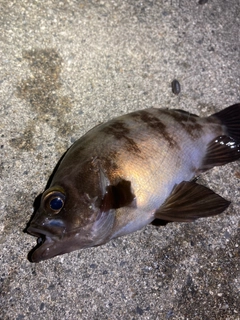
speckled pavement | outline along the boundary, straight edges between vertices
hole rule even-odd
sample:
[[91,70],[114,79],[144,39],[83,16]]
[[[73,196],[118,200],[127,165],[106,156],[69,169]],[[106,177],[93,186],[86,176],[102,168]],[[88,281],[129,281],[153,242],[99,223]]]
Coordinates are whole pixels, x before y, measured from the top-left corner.
[[[0,261],[0,319],[51,319],[112,320],[119,319],[182,320],[240,320],[240,167],[238,162],[211,170],[202,176],[200,182],[232,202],[231,206],[221,215],[192,223],[172,224],[160,228],[149,226],[131,235],[117,239],[103,246],[66,254],[38,264],[30,263],[27,259],[27,253],[36,245],[36,239],[23,231],[32,214],[33,200],[42,192],[55,165],[62,154],[74,141],[92,127],[115,116],[131,111],[153,106],[158,107],[180,108],[203,116],[209,115],[230,105],[240,101],[240,0],[210,0],[203,4],[186,0],[145,0],[87,1],[69,0],[53,1],[1,0],[0,5],[1,34],[0,39],[1,170],[0,201]],[[172,94],[171,83],[174,78],[181,83],[181,93],[177,95]]]

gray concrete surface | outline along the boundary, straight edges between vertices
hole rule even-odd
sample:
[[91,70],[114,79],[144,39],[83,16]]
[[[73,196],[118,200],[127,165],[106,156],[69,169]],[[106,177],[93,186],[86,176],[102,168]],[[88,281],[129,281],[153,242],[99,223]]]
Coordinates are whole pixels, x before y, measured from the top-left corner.
[[[71,143],[96,124],[129,111],[153,106],[158,107],[180,108],[204,116],[240,101],[240,0],[210,0],[201,6],[195,1],[181,0],[103,1],[51,0],[43,1],[11,0],[7,1],[1,0],[0,5],[1,34],[0,39],[1,158],[0,281],[0,319],[132,319],[178,319],[221,320],[240,319],[240,193],[240,171],[239,162],[214,169],[202,176],[201,182],[231,201],[232,205],[222,215],[193,223],[173,224],[160,228],[150,226],[129,236],[118,239],[100,247],[73,252],[38,264],[31,264],[27,259],[27,254],[36,243],[36,238],[22,232],[32,213],[32,207],[35,197],[43,191],[50,174],[61,155]],[[175,78],[180,81],[182,88],[180,95],[176,97],[171,90],[171,81]]]

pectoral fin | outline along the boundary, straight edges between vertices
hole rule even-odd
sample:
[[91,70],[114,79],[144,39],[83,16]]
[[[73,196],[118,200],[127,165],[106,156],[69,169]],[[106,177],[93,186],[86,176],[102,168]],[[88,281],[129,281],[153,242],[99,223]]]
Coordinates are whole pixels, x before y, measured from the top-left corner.
[[216,215],[221,213],[229,206],[230,202],[226,200],[209,189],[192,181],[190,182],[184,181],[179,184],[175,186],[170,196],[166,200],[163,204],[155,213],[156,224],[155,224],[153,220],[153,224],[157,225],[157,221],[161,221],[160,225],[175,221],[182,222],[186,222],[193,221],[197,219],[202,217],[206,217]]

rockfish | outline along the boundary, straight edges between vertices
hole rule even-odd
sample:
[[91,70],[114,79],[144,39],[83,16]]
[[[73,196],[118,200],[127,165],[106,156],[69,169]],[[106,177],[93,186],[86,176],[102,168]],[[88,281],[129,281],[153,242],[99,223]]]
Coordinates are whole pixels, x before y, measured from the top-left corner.
[[203,118],[185,111],[153,108],[136,111],[113,119],[92,129],[73,144],[62,158],[52,177],[50,186],[43,194],[41,198],[41,204],[30,222],[27,232],[34,236],[38,237],[38,246],[30,253],[30,261],[37,262],[59,255],[76,250],[104,244],[112,239],[131,233],[142,228],[148,224],[163,225],[173,221],[184,222],[190,222],[202,217],[217,215],[224,211],[231,203],[209,189],[197,183],[196,178],[203,172],[215,166],[220,166],[236,160],[240,158],[240,104],[235,104],[208,117]]

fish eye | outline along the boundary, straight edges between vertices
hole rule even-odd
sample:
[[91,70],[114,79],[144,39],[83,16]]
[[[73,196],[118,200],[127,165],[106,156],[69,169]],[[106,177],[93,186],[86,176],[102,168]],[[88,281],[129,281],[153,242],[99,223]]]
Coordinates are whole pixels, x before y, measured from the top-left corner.
[[51,213],[57,214],[60,212],[64,205],[65,201],[65,195],[62,193],[58,191],[53,191],[49,193],[44,197],[44,206],[46,210],[47,211],[51,211]]
[[50,203],[49,203],[52,210],[60,210],[63,206],[63,201],[60,197],[56,197],[52,199],[51,199]]

